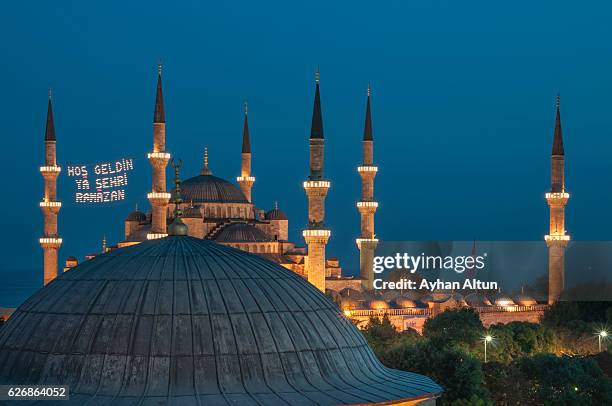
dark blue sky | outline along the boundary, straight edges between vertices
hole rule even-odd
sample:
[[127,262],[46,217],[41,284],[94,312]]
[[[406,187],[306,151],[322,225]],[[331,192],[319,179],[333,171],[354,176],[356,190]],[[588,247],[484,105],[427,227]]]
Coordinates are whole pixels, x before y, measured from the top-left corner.
[[[540,2],[384,2],[255,2],[105,2],[95,6],[81,2],[6,3],[0,17],[2,93],[0,99],[3,147],[2,184],[2,279],[41,278],[42,254],[37,242],[43,228],[38,204],[43,192],[38,167],[42,162],[47,88],[53,86],[59,163],[91,163],[125,156],[143,158],[151,146],[156,63],[163,59],[168,150],[183,160],[183,178],[197,173],[205,144],[209,146],[212,172],[230,180],[239,174],[243,99],[249,100],[256,204],[268,208],[277,200],[290,217],[290,237],[301,243],[300,231],[306,221],[306,199],[301,184],[308,172],[307,138],[311,119],[315,66],[319,63],[326,143],[326,174],[333,183],[327,201],[327,221],[332,231],[328,254],[339,256],[349,271],[357,269],[358,257],[354,241],[360,226],[355,204],[361,191],[355,169],[360,161],[367,81],[371,81],[376,163],[380,166],[375,192],[380,204],[376,220],[378,237],[387,240],[460,239],[505,240],[540,240],[547,230],[548,216],[543,194],[548,189],[555,93],[561,92],[568,190],[573,194],[567,209],[569,233],[576,239],[610,239],[612,194],[609,184],[612,171],[612,28],[610,3]],[[70,203],[72,187],[66,177],[60,177],[60,235],[65,239],[60,258],[98,250],[103,233],[114,243],[123,237],[123,219],[136,203],[148,208],[145,195],[150,186],[150,167],[142,158],[130,181],[129,202],[96,208],[77,207]]]

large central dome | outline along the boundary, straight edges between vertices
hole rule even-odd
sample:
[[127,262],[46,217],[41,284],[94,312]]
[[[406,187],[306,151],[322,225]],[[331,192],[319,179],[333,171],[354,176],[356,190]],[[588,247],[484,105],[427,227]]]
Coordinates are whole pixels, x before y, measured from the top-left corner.
[[361,334],[340,312],[335,304],[298,275],[261,257],[204,240],[185,236],[175,236],[118,249],[89,260],[61,275],[19,307],[0,331],[0,384],[64,384],[70,386],[70,400],[78,404],[90,401],[97,404],[274,405],[322,405],[374,403],[431,397],[442,389],[425,376],[385,368],[377,360]]
[[241,190],[231,183],[221,178],[211,175],[200,175],[187,179],[181,183],[181,194],[183,201],[189,202],[200,203],[218,202],[227,203],[249,203]]

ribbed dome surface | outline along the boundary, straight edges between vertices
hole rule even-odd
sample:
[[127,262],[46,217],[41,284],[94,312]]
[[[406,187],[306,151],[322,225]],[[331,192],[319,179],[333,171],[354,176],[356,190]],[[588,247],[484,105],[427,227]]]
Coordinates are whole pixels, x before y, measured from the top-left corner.
[[200,175],[188,179],[181,183],[181,194],[183,201],[196,203],[217,202],[248,203],[248,202],[242,191],[231,183],[218,177],[210,175]]
[[0,384],[70,384],[70,400],[75,404],[99,404],[263,405],[358,404],[411,398],[441,391],[440,387],[424,376],[385,368],[377,360],[360,333],[340,312],[335,304],[298,275],[261,257],[220,245],[210,241],[183,236],[149,241],[103,254],[64,273],[21,305],[0,331]]
[[218,242],[268,242],[273,240],[266,233],[251,224],[241,223],[234,223],[226,226],[222,229],[214,240]]

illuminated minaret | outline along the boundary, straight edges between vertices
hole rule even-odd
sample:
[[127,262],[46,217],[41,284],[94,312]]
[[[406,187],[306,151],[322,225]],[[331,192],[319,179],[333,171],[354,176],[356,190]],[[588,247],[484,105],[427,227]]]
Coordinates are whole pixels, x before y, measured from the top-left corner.
[[166,192],[166,168],[171,155],[166,152],[165,139],[165,129],[166,125],[162,89],[161,65],[159,65],[153,125],[153,151],[147,155],[152,167],[152,191],[147,196],[152,207],[152,224],[151,231],[147,236],[148,239],[152,239],[161,238],[167,236],[167,210],[170,197],[170,193]]
[[305,265],[308,281],[323,292],[325,291],[326,264],[325,249],[331,233],[325,226],[324,222],[325,212],[325,199],[331,183],[324,178],[323,172],[324,162],[324,139],[319,87],[319,72],[317,67],[316,76],[316,83],[310,140],[310,173],[308,180],[303,183],[308,199],[308,228],[302,232],[308,247],[308,254]]
[[374,179],[377,173],[378,168],[373,164],[373,141],[372,124],[370,104],[370,87],[368,84],[366,111],[365,123],[363,139],[363,160],[362,165],[358,167],[358,172],[361,178],[362,183],[361,192],[361,200],[357,204],[361,219],[361,235],[356,241],[358,247],[360,251],[360,274],[362,281],[362,287],[365,291],[373,289],[373,262],[374,252],[379,241],[375,238],[374,223],[374,217],[378,204],[374,199]]
[[58,251],[62,243],[62,239],[58,235],[58,214],[61,207],[61,202],[57,201],[56,184],[57,178],[61,170],[56,161],[56,138],[52,108],[51,91],[49,91],[48,108],[45,135],[45,165],[40,167],[40,171],[44,179],[44,199],[40,203],[44,218],[44,235],[39,240],[44,253],[44,286],[57,277],[58,273]]
[[248,106],[245,101],[244,112],[243,138],[242,141],[241,168],[241,175],[237,179],[241,189],[247,200],[250,202],[252,201],[252,196],[251,192],[252,188],[256,178],[251,176],[251,157],[250,140],[248,122]]
[[565,191],[564,176],[564,152],[560,114],[560,99],[557,95],[556,108],[556,121],[553,141],[551,165],[551,191],[545,195],[550,211],[550,230],[549,234],[545,236],[549,254],[548,261],[549,285],[548,290],[548,303],[552,304],[557,301],[564,289],[564,260],[565,250],[570,239],[570,236],[566,234],[565,225],[565,214],[564,210],[569,198],[569,194]]

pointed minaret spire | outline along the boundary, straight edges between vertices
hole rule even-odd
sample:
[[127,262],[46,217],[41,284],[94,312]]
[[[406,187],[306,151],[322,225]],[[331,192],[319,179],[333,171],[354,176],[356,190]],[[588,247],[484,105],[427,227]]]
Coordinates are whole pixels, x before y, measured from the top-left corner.
[[356,241],[358,247],[360,251],[360,273],[362,288],[367,291],[373,290],[373,264],[374,252],[378,243],[374,229],[374,218],[378,205],[374,198],[374,181],[378,168],[374,165],[373,158],[373,151],[374,145],[372,133],[372,123],[370,103],[371,93],[370,85],[368,82],[365,122],[362,145],[363,155],[362,165],[357,169],[360,176],[362,185],[361,192],[361,200],[357,203],[357,207],[360,214],[361,232]]
[[200,175],[212,175],[212,173],[209,168],[208,155],[208,149],[209,148],[205,147],[204,152],[204,162],[202,170],[200,171]]
[[553,156],[564,156],[564,148],[563,143],[561,122],[560,113],[560,95],[557,95],[556,102],[556,122],[555,124],[554,135],[552,153]]
[[58,271],[58,251],[62,243],[62,239],[58,234],[58,216],[61,206],[61,202],[57,200],[57,179],[62,169],[57,165],[56,156],[56,139],[52,109],[51,90],[49,90],[47,119],[46,123],[44,149],[44,165],[39,168],[44,180],[44,195],[43,199],[40,203],[40,207],[43,213],[44,219],[44,231],[43,236],[38,240],[43,250],[43,264],[44,272],[43,281],[45,285],[57,277]]
[[154,239],[166,237],[167,231],[168,203],[172,195],[166,191],[166,168],[171,156],[166,150],[166,124],[162,88],[162,68],[159,63],[156,91],[153,126],[153,150],[147,155],[152,168],[152,187],[151,192],[146,195],[151,205],[151,232],[147,234],[147,239]]
[[332,232],[325,227],[325,199],[331,183],[324,178],[324,140],[319,85],[319,70],[317,65],[315,95],[312,118],[311,133],[309,141],[310,151],[309,178],[303,184],[308,200],[308,227],[303,232],[303,236],[308,247],[308,253],[305,270],[309,282],[325,293],[326,277],[326,262],[325,247]]
[[46,126],[45,135],[45,141],[56,141],[56,136],[55,132],[53,115],[52,104],[52,91],[49,87],[48,96],[48,106]]
[[545,195],[549,208],[549,234],[544,237],[547,244],[549,257],[548,266],[548,303],[553,304],[558,300],[564,290],[565,280],[565,250],[570,240],[565,227],[565,206],[567,205],[570,195],[565,191],[564,172],[564,166],[565,160],[561,126],[560,111],[560,97],[557,95],[556,104],[556,118],[551,159],[551,191]]
[[242,153],[249,153],[251,152],[250,141],[249,131],[248,118],[248,105],[246,101],[245,100],[244,109],[244,119],[243,130],[242,149]]
[[365,120],[364,133],[363,140],[366,141],[373,141],[372,125],[371,112],[370,104],[370,100],[371,92],[370,85],[368,82],[367,95],[366,115]]
[[256,178],[251,175],[251,152],[250,137],[248,119],[248,105],[245,100],[244,107],[244,112],[243,135],[242,140],[241,163],[241,169],[240,176],[237,177],[237,181],[247,201],[252,202],[252,188]]
[[154,123],[165,123],[165,116],[163,96],[162,87],[162,67],[161,62],[158,66],[158,75],[156,97],[154,115]]
[[317,65],[315,80],[316,84],[313,111],[311,127],[311,139],[324,139],[323,130],[323,125],[321,108],[320,95],[319,84],[320,78],[319,69]]

